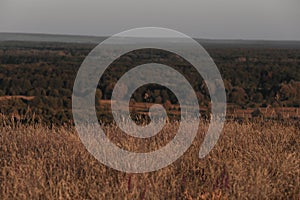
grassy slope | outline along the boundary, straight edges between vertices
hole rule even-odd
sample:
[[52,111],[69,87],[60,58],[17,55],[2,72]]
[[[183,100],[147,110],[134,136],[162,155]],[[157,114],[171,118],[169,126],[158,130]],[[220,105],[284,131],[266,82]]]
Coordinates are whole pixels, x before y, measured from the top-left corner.
[[[49,129],[39,125],[0,127],[0,155],[1,159],[0,168],[0,193],[1,199],[146,199],[212,199],[243,199],[247,197],[251,199],[279,198],[290,199],[297,199],[300,194],[300,145],[300,130],[296,125],[289,126],[278,123],[267,123],[258,121],[257,123],[246,123],[240,124],[233,122],[228,122],[225,127],[224,132],[215,147],[207,157],[202,160],[197,159],[198,152],[207,124],[202,123],[197,137],[191,148],[178,160],[170,166],[155,172],[143,174],[128,174],[116,171],[101,164],[96,160],[85,150],[73,128],[64,127]],[[124,147],[130,149],[134,140],[130,139],[124,141],[125,137],[121,137],[122,133],[114,127],[105,127],[107,133],[112,139],[114,135]],[[160,146],[165,144],[175,130],[174,124],[168,124],[163,133],[157,139],[147,142],[154,142],[153,146]],[[144,146],[142,141],[135,141],[137,148]]]

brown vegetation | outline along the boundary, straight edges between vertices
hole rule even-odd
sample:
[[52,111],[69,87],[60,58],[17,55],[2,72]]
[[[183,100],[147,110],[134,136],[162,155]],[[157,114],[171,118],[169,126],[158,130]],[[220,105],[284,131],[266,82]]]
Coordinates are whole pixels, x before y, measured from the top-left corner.
[[[255,123],[245,123],[228,122],[217,144],[207,157],[200,160],[197,155],[207,126],[207,122],[202,122],[196,139],[193,144],[185,154],[173,164],[156,172],[141,174],[128,174],[116,171],[103,165],[91,156],[80,141],[73,127],[54,127],[50,129],[39,124],[23,125],[13,123],[9,126],[0,127],[0,196],[2,200],[9,199],[246,199],[297,199],[300,194],[300,137],[299,124],[286,125],[275,122],[268,122],[259,121]],[[123,134],[113,126],[104,126],[105,131],[108,136],[118,138],[126,148],[131,149],[134,145],[133,140],[124,140]],[[154,145],[160,145],[166,142],[167,136],[173,134],[175,124],[167,124]],[[137,146],[141,145],[143,141],[137,141]]]
[[10,100],[19,99],[25,100],[29,101],[34,99],[36,97],[32,96],[24,96],[18,95],[20,96],[16,95],[18,96],[0,96],[0,101]]
[[[94,48],[96,44],[41,42],[26,42],[0,41],[0,96],[36,96],[33,100],[16,99],[0,103],[0,112],[8,116],[14,113],[21,115],[27,112],[28,108],[34,113],[43,117],[43,122],[50,121],[55,124],[62,124],[67,123],[72,119],[71,106],[71,99],[75,77],[81,64],[90,51]],[[236,113],[251,112],[255,109],[269,107],[275,110],[280,107],[289,108],[300,108],[300,83],[299,56],[300,48],[282,46],[272,48],[264,46],[224,46],[217,44],[205,47],[218,67],[224,80],[228,103],[233,106]],[[154,49],[144,49],[126,53],[111,64],[105,72],[99,82],[96,97],[102,100],[110,100],[116,82],[125,72],[138,65],[155,62],[170,66],[185,76],[196,92],[201,107],[208,108],[210,100],[207,88],[201,77],[189,63],[179,56],[162,50]],[[168,89],[159,85],[149,84],[137,89],[131,97],[132,101],[138,103],[159,103],[176,109],[171,111],[175,115],[178,102],[176,96]],[[103,118],[107,117],[106,110],[97,113]],[[281,114],[266,114],[267,117],[275,118]],[[124,93],[119,95],[123,97],[127,90],[127,86],[121,86]],[[290,118],[297,117],[289,113]],[[78,91],[74,94],[85,94]]]
[[[79,66],[95,44],[76,44],[37,42],[10,42],[0,42],[0,199],[157,199],[298,199],[300,195],[300,126],[299,122],[300,92],[299,48],[274,48],[237,46],[233,47],[214,45],[206,48],[218,67],[224,79],[228,102],[228,121],[217,144],[207,157],[200,160],[197,155],[209,122],[203,121],[193,144],[185,154],[173,164],[156,172],[141,174],[128,174],[116,171],[103,165],[90,155],[81,142],[73,126],[71,107],[72,88]],[[118,146],[131,151],[142,152],[152,151],[165,145],[174,137],[178,122],[170,120],[162,132],[149,139],[137,139],[124,134],[112,122],[112,116],[110,108],[110,98],[116,82],[124,73],[133,67],[144,63],[155,62],[168,65],[184,74],[195,90],[201,107],[199,112],[209,117],[210,101],[206,85],[190,64],[180,57],[161,50],[146,49],[127,53],[114,62],[99,81],[95,96],[98,101],[96,105],[97,115],[108,137]],[[174,94],[166,88],[158,85],[152,84],[138,88],[131,97],[130,104],[131,114],[147,115],[149,107],[155,103],[163,104],[169,115],[180,116],[180,107]],[[75,95],[82,95],[85,91],[75,91]],[[122,85],[124,94],[118,94],[124,98],[126,87]]]

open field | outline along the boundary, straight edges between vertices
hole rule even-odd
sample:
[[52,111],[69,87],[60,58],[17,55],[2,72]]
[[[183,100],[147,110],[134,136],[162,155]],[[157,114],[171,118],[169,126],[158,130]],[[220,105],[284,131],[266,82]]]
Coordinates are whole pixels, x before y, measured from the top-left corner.
[[[266,119],[277,120],[279,119],[296,120],[300,119],[300,108],[294,107],[279,107],[275,108],[269,107],[271,108],[259,108],[259,111],[262,117]],[[258,108],[249,108],[243,109],[237,108],[233,105],[227,104],[227,112],[226,117],[229,119],[237,119],[248,120],[253,118],[254,113]],[[129,110],[137,114],[144,115],[148,115],[149,108],[156,103],[135,102],[129,104]],[[178,104],[173,105],[165,106],[165,108],[168,114],[178,119],[180,118],[181,106]],[[111,100],[100,100],[98,110],[106,110],[107,114],[111,113]],[[203,106],[199,108],[199,113],[205,114],[209,113],[210,109],[211,108]],[[122,110],[126,110],[129,103],[123,102],[121,105]]]
[[0,96],[0,101],[12,100],[17,99],[21,99],[29,101],[34,99],[36,97],[32,96],[23,96],[19,95],[21,96]]
[[[15,124],[0,128],[0,155],[1,159],[0,168],[0,195],[2,200],[9,199],[246,199],[298,199],[300,195],[300,133],[299,124],[282,124],[278,122],[271,122],[257,121],[256,123],[244,122],[245,123],[228,122],[217,144],[207,157],[201,160],[197,156],[207,126],[207,122],[202,122],[197,136],[193,144],[182,157],[170,166],[155,172],[142,174],[129,174],[118,172],[103,165],[91,156],[86,150],[72,127],[55,127],[51,129],[39,124],[25,125]],[[107,135],[116,143],[130,150],[147,151],[147,146],[151,148],[164,145],[173,134],[177,124],[167,124],[160,135],[148,141],[149,145],[145,145],[144,140],[136,140],[126,138],[115,126],[109,126],[103,127]]]

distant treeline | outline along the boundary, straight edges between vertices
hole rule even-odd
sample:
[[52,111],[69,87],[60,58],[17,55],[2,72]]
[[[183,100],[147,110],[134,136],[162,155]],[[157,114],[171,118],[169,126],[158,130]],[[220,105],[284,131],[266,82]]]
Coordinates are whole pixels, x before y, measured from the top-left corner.
[[[77,71],[84,59],[96,45],[90,44],[52,43],[40,42],[0,42],[0,96],[34,96],[34,100],[18,99],[8,101],[2,100],[0,109],[1,113],[7,115],[13,114],[23,115],[30,112],[43,116],[44,120],[57,123],[66,122],[72,119],[71,110],[71,100],[72,90]],[[238,108],[259,107],[300,107],[300,49],[294,48],[287,49],[271,48],[223,48],[214,47],[206,49],[214,60],[219,69],[224,80],[227,94],[228,103]],[[201,106],[208,106],[210,100],[206,86],[201,77],[189,63],[177,55],[162,50],[145,49],[137,51],[130,52],[122,56],[113,63],[99,81],[99,86],[96,93],[97,99],[110,99],[115,84],[124,73],[135,66],[146,63],[153,62],[169,65],[182,73],[188,80],[195,90]],[[174,94],[166,88],[159,85],[147,85],[138,89],[132,96],[132,101],[141,102],[177,104],[177,100]],[[125,94],[127,88],[123,85]],[[98,111],[100,116],[102,111]]]

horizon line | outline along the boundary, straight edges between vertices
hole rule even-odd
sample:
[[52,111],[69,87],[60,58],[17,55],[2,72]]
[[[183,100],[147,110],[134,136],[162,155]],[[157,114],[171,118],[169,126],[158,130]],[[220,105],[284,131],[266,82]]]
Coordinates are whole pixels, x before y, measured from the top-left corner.
[[[67,34],[61,33],[53,33],[35,32],[12,32],[0,31],[0,34],[10,34],[29,35],[42,35],[47,36],[45,35],[54,36],[61,36],[80,37],[85,37],[104,38],[108,38],[112,36],[108,36],[102,35],[103,36],[97,35],[77,34],[65,33]],[[229,38],[206,38],[194,37],[190,37],[197,40],[202,40],[221,41],[255,41],[274,42],[300,42],[300,40],[295,39],[247,39],[239,38],[235,39]],[[140,38],[139,36],[138,38]]]

